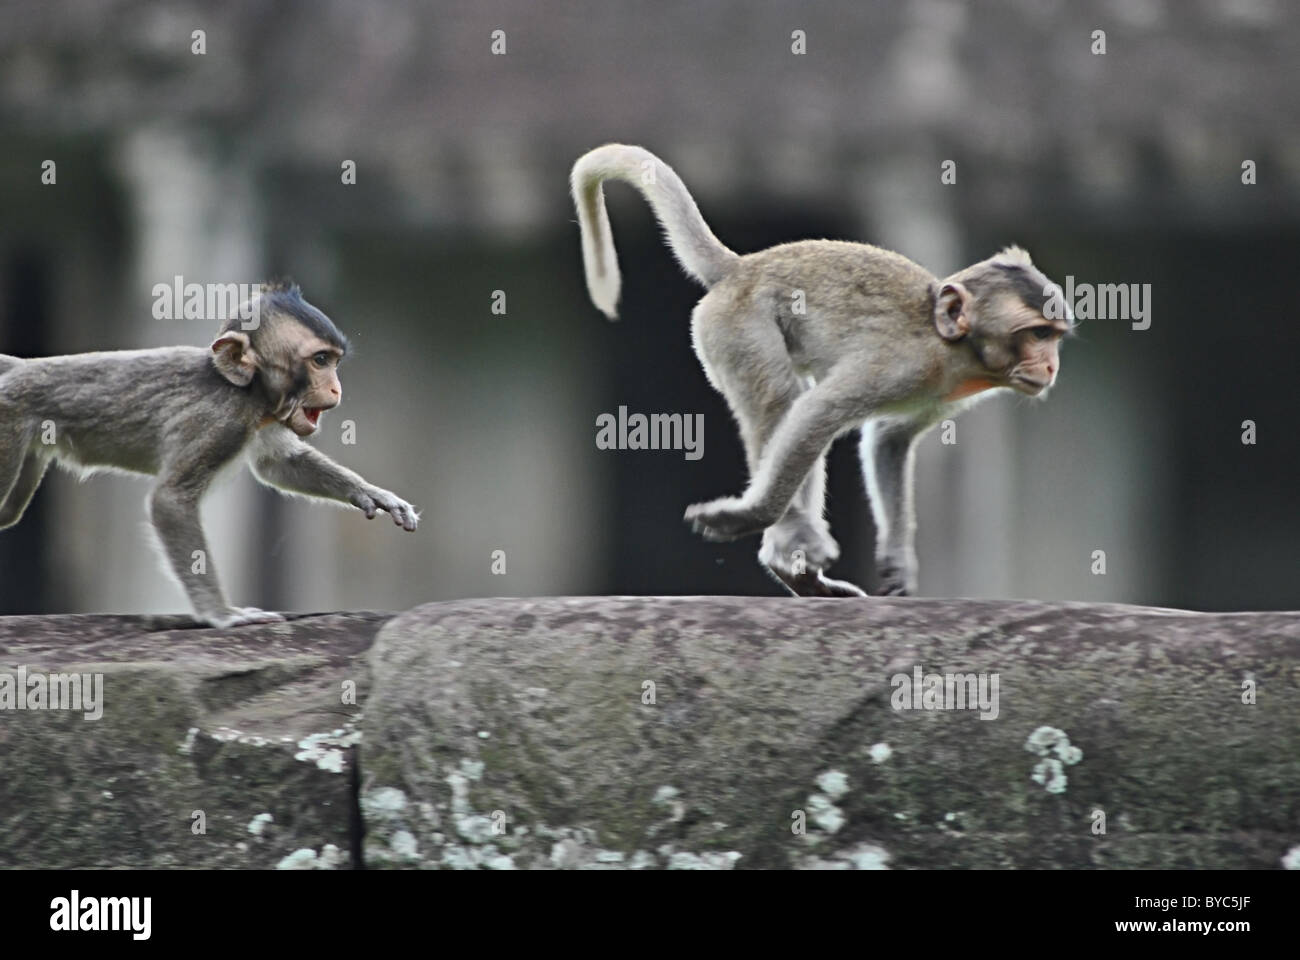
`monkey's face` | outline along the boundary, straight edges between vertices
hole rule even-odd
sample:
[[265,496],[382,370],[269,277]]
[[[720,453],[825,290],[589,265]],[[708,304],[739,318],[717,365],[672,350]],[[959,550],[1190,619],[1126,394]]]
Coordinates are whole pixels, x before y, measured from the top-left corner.
[[272,407],[271,414],[301,437],[308,437],[317,431],[322,413],[338,405],[341,399],[341,389],[337,369],[344,353],[343,348],[315,334],[304,325],[276,315],[270,325],[264,324],[253,344],[254,353],[260,358],[259,370],[264,388]]
[[307,437],[317,432],[322,413],[337,406],[341,400],[341,385],[337,370],[343,354],[338,348],[320,339],[308,337],[298,344],[298,354],[295,358],[294,399],[284,421],[298,436]]
[[1053,320],[1045,318],[1041,312],[1018,298],[1007,296],[993,306],[998,319],[997,326],[1002,330],[998,353],[1007,359],[1002,373],[1007,385],[1029,396],[1042,396],[1054,383],[1060,367],[1059,344],[1069,330],[1069,320]]
[[[988,375],[987,385],[1009,387],[1029,396],[1042,397],[1055,381],[1059,368],[1059,343],[1072,330],[1073,316],[1060,288],[1034,267],[1026,252],[1014,246],[945,280],[939,289],[935,304],[935,325],[941,337],[954,344],[968,338],[979,362]],[[1065,309],[1049,312],[1047,303],[1060,303]],[[1046,315],[1050,312],[1064,313],[1058,320]]]
[[225,324],[212,345],[213,363],[218,372],[236,387],[247,388],[254,383],[267,404],[267,417],[283,422],[302,438],[316,433],[322,413],[340,404],[341,390],[337,368],[347,349],[347,340],[326,316],[301,299],[296,288],[277,288],[265,295],[258,323],[247,331],[231,320]]

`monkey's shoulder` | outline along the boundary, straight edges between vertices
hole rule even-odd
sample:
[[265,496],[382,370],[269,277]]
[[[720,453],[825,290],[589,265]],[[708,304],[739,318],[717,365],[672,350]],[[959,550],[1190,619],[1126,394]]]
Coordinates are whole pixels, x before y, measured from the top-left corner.
[[227,383],[214,368],[208,349],[184,346],[137,350],[103,351],[29,359],[0,376],[0,397],[29,411],[54,420],[75,433],[131,433],[150,438],[170,422],[205,420],[233,420],[243,427],[252,414],[248,408],[257,401],[247,391]]

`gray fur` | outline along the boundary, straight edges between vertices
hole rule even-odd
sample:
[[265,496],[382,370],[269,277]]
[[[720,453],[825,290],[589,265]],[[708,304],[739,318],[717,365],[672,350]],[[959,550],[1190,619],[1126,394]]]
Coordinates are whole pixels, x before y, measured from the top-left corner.
[[[418,518],[413,506],[326,458],[284,425],[303,400],[290,390],[303,379],[288,345],[323,341],[344,349],[346,342],[325,316],[296,296],[294,304],[320,315],[309,327],[293,312],[263,307],[261,328],[249,339],[265,364],[247,386],[236,385],[219,371],[212,349],[184,346],[27,359],[0,356],[0,530],[18,522],[50,463],[56,461],[83,475],[106,469],[158,477],[149,500],[150,516],[173,572],[183,585],[200,620],[218,627],[280,618],[277,614],[227,605],[199,521],[199,503],[216,473],[246,453],[258,479],[284,490],[351,504],[373,517],[377,508],[388,511],[398,525],[414,531]],[[192,572],[194,550],[204,551],[206,573]]]

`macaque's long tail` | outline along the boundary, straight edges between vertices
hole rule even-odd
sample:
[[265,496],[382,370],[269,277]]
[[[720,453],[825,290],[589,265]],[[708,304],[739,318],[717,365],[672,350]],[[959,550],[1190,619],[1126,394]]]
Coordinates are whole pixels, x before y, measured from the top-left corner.
[[620,287],[620,275],[601,184],[608,179],[621,180],[641,191],[662,226],[670,247],[686,272],[709,288],[725,277],[740,257],[721,243],[709,228],[680,178],[667,164],[643,148],[610,143],[589,152],[577,160],[571,174],[571,187],[579,218],[586,280],[592,302],[611,319],[616,318]]

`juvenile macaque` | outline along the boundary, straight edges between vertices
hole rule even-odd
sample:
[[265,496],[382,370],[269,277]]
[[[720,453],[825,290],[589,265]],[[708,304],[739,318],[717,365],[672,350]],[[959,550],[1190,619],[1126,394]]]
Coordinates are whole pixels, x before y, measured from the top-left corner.
[[[150,516],[171,568],[183,585],[200,621],[222,627],[284,619],[274,612],[228,606],[213,566],[199,519],[199,502],[217,471],[243,454],[259,480],[288,492],[335,500],[358,507],[370,518],[383,509],[406,531],[416,530],[418,516],[414,506],[332,461],[301,440],[317,432],[321,413],[338,405],[342,394],[336,367],[347,351],[347,341],[327,316],[303,300],[297,286],[272,285],[225,323],[209,348],[184,346],[24,359],[0,355],[0,530],[18,523],[52,460],[84,475],[106,469],[157,476],[149,501]],[[205,573],[194,573],[194,551],[203,551]],[[45,442],[52,424],[54,443]]]
[[1060,290],[1033,265],[1027,253],[1015,246],[942,280],[900,255],[866,244],[820,240],[789,243],[741,257],[713,235],[678,175],[662,161],[640,147],[612,144],[581,156],[572,170],[571,185],[579,220],[587,286],[594,304],[613,320],[621,282],[601,185],[605,179],[621,180],[637,188],[649,202],[684,270],[708,289],[692,315],[693,344],[710,383],[724,395],[738,423],[751,478],[744,494],[690,506],[684,517],[704,538],[722,541],[763,532],[759,560],[792,594],[809,596],[864,596],[858,587],[823,575],[840,552],[824,517],[824,457],[830,444],[839,434],[861,426],[860,454],[877,530],[877,570],[882,594],[910,595],[916,583],[912,468],[916,441],[928,428],[1002,387],[1042,397],[1059,374],[1058,344],[1072,328],[1072,317],[1048,320],[1043,307]]

